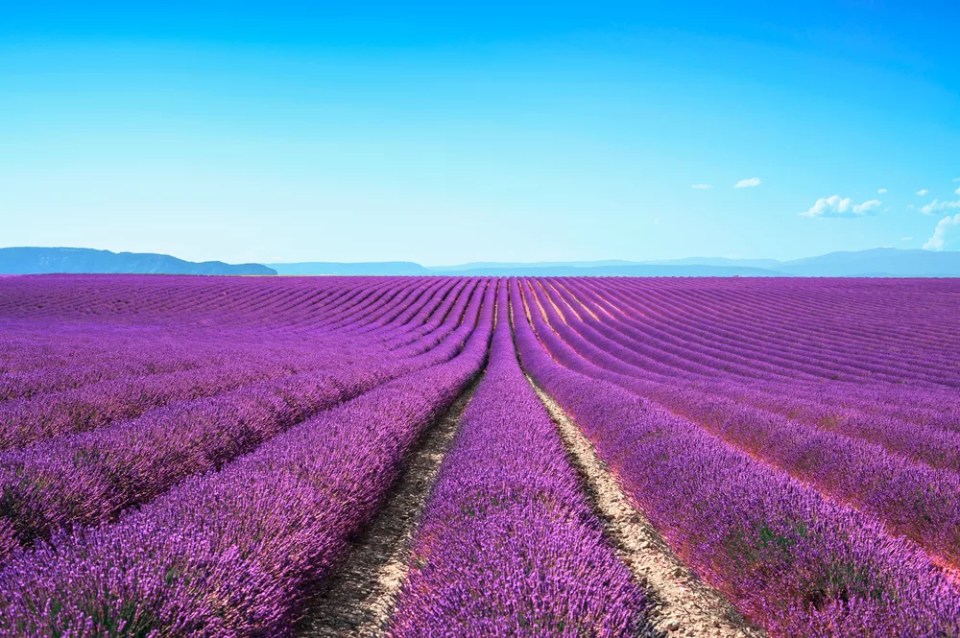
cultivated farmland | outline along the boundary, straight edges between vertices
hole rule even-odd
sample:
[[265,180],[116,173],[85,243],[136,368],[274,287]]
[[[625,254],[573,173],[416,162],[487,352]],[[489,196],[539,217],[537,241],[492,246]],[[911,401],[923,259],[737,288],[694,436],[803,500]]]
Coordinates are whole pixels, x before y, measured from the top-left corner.
[[0,636],[593,636],[960,637],[960,284],[957,280],[609,278],[237,278],[102,276],[0,277]]

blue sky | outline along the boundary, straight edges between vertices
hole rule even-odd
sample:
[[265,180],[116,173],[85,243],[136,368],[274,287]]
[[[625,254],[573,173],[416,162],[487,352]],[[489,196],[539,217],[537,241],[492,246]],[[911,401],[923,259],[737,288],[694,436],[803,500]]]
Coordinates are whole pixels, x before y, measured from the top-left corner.
[[960,48],[960,5],[869,1],[782,3],[761,2],[485,3],[255,2],[38,2],[0,5],[0,245],[65,245],[171,253],[186,258],[237,261],[370,260],[409,259],[432,265],[478,260],[659,259],[699,256],[790,258],[877,246],[960,250]]

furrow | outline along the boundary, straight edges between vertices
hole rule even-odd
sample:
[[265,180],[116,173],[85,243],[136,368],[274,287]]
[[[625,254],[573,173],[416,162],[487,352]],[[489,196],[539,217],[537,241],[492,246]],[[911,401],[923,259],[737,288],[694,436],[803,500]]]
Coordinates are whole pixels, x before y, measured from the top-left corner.
[[654,627],[667,637],[728,638],[762,638],[767,634],[753,626],[718,592],[707,585],[682,563],[638,508],[631,503],[606,465],[597,455],[592,445],[565,411],[527,375],[528,379],[556,425],[572,463],[581,477],[586,492],[598,517],[604,525],[606,534],[621,560],[625,563],[637,580],[645,585],[654,602],[649,614]]
[[376,517],[360,535],[350,542],[353,546],[341,567],[317,587],[295,632],[302,638],[373,638],[384,634],[398,593],[407,575],[410,544],[438,474],[441,464],[459,429],[462,414],[479,383],[482,373],[438,421],[424,433],[392,487],[387,501]]

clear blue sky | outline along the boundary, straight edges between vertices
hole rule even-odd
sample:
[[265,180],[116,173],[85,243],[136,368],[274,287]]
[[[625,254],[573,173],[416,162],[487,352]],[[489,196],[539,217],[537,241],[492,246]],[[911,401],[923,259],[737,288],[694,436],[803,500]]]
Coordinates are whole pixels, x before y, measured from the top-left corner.
[[186,258],[236,261],[367,260],[407,259],[433,265],[478,260],[657,259],[692,256],[791,257],[881,246],[960,250],[960,9],[955,3],[858,1],[834,2],[482,2],[467,8],[451,2],[52,2],[33,0],[0,4],[0,245],[65,245],[171,253]]

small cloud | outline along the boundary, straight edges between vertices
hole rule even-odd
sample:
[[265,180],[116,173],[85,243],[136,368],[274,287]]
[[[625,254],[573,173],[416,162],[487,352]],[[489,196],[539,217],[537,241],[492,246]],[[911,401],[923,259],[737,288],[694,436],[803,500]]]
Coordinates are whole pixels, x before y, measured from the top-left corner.
[[920,208],[921,214],[930,215],[947,210],[956,209],[960,209],[960,200],[948,201],[941,201],[935,198],[933,201],[925,205]]
[[753,177],[740,180],[734,186],[734,188],[751,188],[759,186],[761,183],[761,179],[757,177]]
[[817,199],[813,206],[805,212],[800,213],[801,216],[813,218],[818,217],[830,218],[853,217],[862,216],[879,207],[883,202],[875,199],[868,200],[858,204],[854,203],[851,198],[842,198],[838,195],[831,196]]
[[921,197],[925,196],[929,194],[929,190],[925,188],[916,191],[916,195]]
[[887,188],[879,188],[877,192],[879,193],[877,194],[885,194],[889,191],[888,190]]
[[955,194],[960,195],[960,187],[959,187],[955,190]]
[[691,185],[691,188],[697,190],[708,190],[713,188],[713,186],[709,184],[701,183],[697,183],[699,184],[695,184]]
[[901,240],[903,242],[908,242],[913,240],[913,237],[911,236],[905,236],[907,237],[902,237]]
[[955,183],[960,182],[960,177],[958,177],[951,180]]
[[948,234],[952,233],[954,227],[960,227],[960,214],[955,214],[952,216],[946,216],[939,221],[932,235],[926,242],[923,247],[926,250],[938,251],[943,250],[947,241]]

